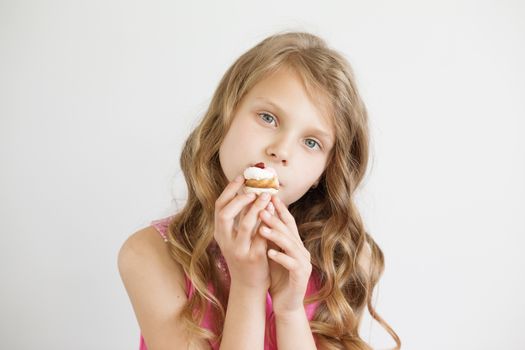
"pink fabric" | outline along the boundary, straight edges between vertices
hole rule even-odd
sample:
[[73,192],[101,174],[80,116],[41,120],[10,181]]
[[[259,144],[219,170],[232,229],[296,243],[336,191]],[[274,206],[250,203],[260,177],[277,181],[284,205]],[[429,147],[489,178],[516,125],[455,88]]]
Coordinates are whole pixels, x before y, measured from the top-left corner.
[[[268,291],[266,302],[266,332],[264,340],[264,350],[277,350],[276,331],[275,320],[273,312],[272,301],[270,293]],[[172,216],[161,219],[152,221],[151,223],[157,230],[164,240],[167,241],[167,228]],[[211,306],[208,305],[208,309],[200,326],[211,330]],[[308,283],[306,294],[308,296],[314,293],[317,289],[315,276],[312,274]],[[305,306],[308,321],[312,320],[312,319],[319,302],[316,302]],[[188,298],[192,296],[195,291],[190,279],[185,274],[186,288],[186,294]],[[140,336],[140,345],[139,350],[148,350],[142,334]],[[212,349],[219,349],[219,344],[210,344]],[[213,292],[214,289],[210,282],[208,286],[209,290]],[[223,264],[226,265],[224,259],[221,254],[220,258]]]

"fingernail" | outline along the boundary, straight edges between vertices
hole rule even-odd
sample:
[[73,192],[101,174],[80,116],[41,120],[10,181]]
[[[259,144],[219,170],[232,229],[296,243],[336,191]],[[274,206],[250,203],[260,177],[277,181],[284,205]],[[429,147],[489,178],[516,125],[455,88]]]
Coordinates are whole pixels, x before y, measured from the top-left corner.
[[269,193],[265,192],[263,194],[262,192],[261,199],[263,200],[267,200],[269,197]]
[[234,181],[239,183],[245,178],[241,175],[238,175],[234,180]]
[[269,212],[273,214],[275,211],[275,209],[273,203],[270,202],[268,206],[268,208]]
[[270,213],[266,210],[265,209],[262,213],[263,217],[268,219],[270,217]]

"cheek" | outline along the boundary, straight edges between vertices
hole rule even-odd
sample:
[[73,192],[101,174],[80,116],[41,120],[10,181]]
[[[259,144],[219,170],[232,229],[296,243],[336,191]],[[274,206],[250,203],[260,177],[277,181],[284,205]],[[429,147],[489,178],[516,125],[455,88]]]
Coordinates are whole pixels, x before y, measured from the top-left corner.
[[249,154],[248,150],[259,144],[256,133],[251,130],[249,125],[245,122],[239,120],[234,122],[230,127],[220,147],[219,154],[222,167],[228,178],[236,176],[235,172],[239,162],[244,163],[242,158]]
[[241,142],[243,142],[243,125],[237,121],[234,121],[231,125],[223,141],[223,143],[222,147],[225,149],[230,149]]
[[[305,156],[302,162],[303,165],[293,171],[298,174],[305,174],[301,177],[300,184],[300,188],[302,192],[307,192],[310,188],[321,176],[325,168],[325,163],[324,158],[320,157],[316,157],[309,155],[311,156]],[[308,166],[304,166],[305,163]]]
[[263,138],[263,136],[260,129],[258,130],[255,124],[246,118],[244,118],[230,128],[230,132],[228,134],[230,141],[229,143],[239,151],[239,147],[249,147],[260,144]]

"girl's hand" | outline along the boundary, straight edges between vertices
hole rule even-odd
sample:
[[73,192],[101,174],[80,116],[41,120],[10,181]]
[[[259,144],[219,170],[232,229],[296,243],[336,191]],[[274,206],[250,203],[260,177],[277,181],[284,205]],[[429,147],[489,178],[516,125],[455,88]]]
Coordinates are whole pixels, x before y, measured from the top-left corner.
[[[268,205],[270,198],[265,198],[261,195],[255,202],[256,194],[236,194],[243,186],[244,177],[240,176],[233,181],[229,183],[215,203],[215,218],[214,237],[219,246],[228,266],[232,284],[250,289],[263,289],[267,291],[270,285],[269,265],[266,255],[267,246],[266,239],[256,234],[259,225],[258,214]],[[236,222],[238,227],[234,227]]]
[[[267,239],[269,245],[273,242],[281,251],[270,249],[268,253],[271,279],[270,293],[272,298],[273,309],[275,314],[281,314],[290,313],[299,310],[304,310],[304,305],[303,303],[308,283],[312,270],[312,266],[309,252],[305,247],[299,235],[295,220],[282,201],[275,196],[272,196],[272,203],[278,215],[272,215],[265,210],[261,214],[261,218],[264,223],[259,230],[260,234]],[[276,255],[271,255],[272,250],[276,252]],[[269,228],[269,232],[265,232],[265,228]],[[269,215],[263,216],[266,211]]]

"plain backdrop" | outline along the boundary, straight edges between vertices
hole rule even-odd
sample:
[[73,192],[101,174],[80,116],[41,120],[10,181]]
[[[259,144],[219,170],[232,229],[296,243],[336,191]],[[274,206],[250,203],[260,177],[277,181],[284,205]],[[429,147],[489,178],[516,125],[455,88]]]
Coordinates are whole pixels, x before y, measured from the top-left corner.
[[[525,4],[519,1],[271,1],[40,1],[0,1],[0,336],[2,349],[138,349],[140,330],[117,269],[117,253],[127,237],[156,219],[169,215],[182,204],[186,189],[179,165],[180,147],[205,110],[220,79],[233,60],[268,35],[285,30],[304,30],[319,35],[349,59],[370,115],[371,153],[369,172],[356,198],[367,228],[385,254],[386,268],[374,295],[374,307],[401,337],[404,349],[525,349],[524,201],[525,191],[525,68]],[[367,313],[361,327],[362,337],[378,350],[395,345],[386,332]]]

